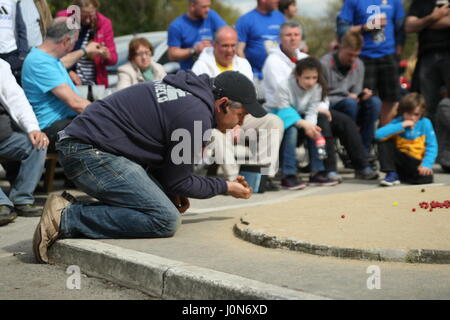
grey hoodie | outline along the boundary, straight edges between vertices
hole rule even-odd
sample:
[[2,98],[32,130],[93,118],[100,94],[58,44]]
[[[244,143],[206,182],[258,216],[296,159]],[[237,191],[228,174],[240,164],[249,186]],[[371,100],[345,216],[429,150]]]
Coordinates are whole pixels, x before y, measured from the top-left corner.
[[331,106],[346,98],[351,93],[358,95],[363,90],[364,74],[365,70],[364,63],[358,58],[346,76],[344,75],[337,69],[334,55],[331,53],[322,57],[321,60],[328,86],[328,95]]

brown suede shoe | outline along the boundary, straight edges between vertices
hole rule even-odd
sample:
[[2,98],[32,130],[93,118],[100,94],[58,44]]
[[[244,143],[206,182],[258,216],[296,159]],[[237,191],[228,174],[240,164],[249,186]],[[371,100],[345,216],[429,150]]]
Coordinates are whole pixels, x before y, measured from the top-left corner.
[[36,260],[40,263],[48,263],[48,248],[57,240],[59,233],[62,210],[70,203],[60,195],[51,194],[46,201],[40,221],[36,228],[33,239],[33,250]]

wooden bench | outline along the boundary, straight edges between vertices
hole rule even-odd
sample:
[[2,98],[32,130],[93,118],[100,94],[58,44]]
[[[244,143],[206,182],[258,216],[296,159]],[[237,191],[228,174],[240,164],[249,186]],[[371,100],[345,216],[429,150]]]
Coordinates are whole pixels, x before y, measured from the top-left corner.
[[[47,153],[45,163],[44,184],[44,192],[49,193],[53,190],[53,186],[56,168],[58,158],[58,154],[56,153]],[[4,162],[15,161],[17,160],[14,160],[0,158],[0,163]]]

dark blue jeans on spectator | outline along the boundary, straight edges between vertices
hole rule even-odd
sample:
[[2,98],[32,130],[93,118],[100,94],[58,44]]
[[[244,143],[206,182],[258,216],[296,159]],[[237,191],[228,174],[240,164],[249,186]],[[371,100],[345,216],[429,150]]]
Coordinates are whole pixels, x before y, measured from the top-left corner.
[[89,195],[99,200],[99,202],[91,203],[74,203],[67,206],[62,215],[60,230],[62,238],[76,238],[81,237],[94,238],[159,238],[173,236],[180,224],[180,214],[172,202],[155,182],[141,166],[126,158],[101,151],[93,146],[74,139],[69,138],[56,143],[56,147],[60,157],[60,162],[67,177],[74,182],[77,187]]
[[[326,140],[326,144],[327,158],[323,160],[320,160],[318,154],[315,142],[312,138],[306,138],[311,170],[312,173],[324,171],[336,171],[336,156],[333,137],[330,123],[325,115],[319,112],[317,124],[322,130],[322,134]],[[303,129],[298,129],[297,127],[291,126],[285,130],[282,142],[280,148],[280,163],[281,171],[284,176],[291,175],[296,175],[297,171],[297,167],[296,150],[298,142],[299,130],[300,130],[300,135],[306,137]]]
[[[281,171],[284,176],[293,175],[297,175],[297,164],[296,151],[298,139],[298,127],[292,126],[285,130],[282,142],[280,149],[281,155]],[[311,169],[312,172],[317,172],[325,170],[324,166],[323,161],[318,158],[317,149],[315,146],[314,140],[308,138],[307,144]]]
[[17,175],[11,181],[12,184],[8,198],[0,188],[0,205],[7,205],[12,207],[15,205],[34,204],[34,199],[33,194],[43,172],[46,154],[46,149],[42,150],[39,150],[33,147],[29,138],[25,133],[13,132],[13,134],[8,138],[0,143],[0,157],[8,159],[21,161]]
[[360,127],[360,132],[364,147],[368,152],[374,138],[375,130],[375,124],[379,117],[381,108],[381,100],[377,96],[373,96],[365,101],[359,102],[355,99],[349,98],[344,99],[337,103],[331,106],[332,109],[342,112],[346,114],[351,117],[354,122]]

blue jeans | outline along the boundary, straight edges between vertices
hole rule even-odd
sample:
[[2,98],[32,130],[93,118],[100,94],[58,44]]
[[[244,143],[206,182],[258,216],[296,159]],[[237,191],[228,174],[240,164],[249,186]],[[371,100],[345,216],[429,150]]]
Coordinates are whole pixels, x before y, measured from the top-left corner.
[[[297,175],[297,169],[296,150],[298,138],[298,130],[296,126],[291,126],[285,130],[282,142],[280,149],[281,155],[281,171],[285,176],[290,175]],[[311,167],[311,172],[317,172],[325,170],[324,166],[323,161],[318,158],[317,148],[316,148],[314,140],[308,138],[308,149],[310,157]]]
[[0,188],[0,205],[7,205],[13,207],[14,205],[33,204],[34,200],[33,193],[42,175],[45,163],[46,149],[42,150],[39,150],[33,147],[29,138],[25,133],[14,132],[8,139],[0,142],[0,156],[3,158],[20,161],[20,168],[17,175],[12,183],[8,198]]
[[63,238],[71,238],[84,237],[97,239],[106,238],[157,238],[173,236],[181,222],[180,214],[172,202],[141,166],[123,157],[104,152],[92,146],[73,139],[66,139],[55,144],[60,156],[60,162],[68,178],[74,182],[77,187],[89,195],[99,200],[99,202],[70,204],[63,212],[60,229]]
[[349,98],[344,99],[337,103],[331,106],[332,109],[342,112],[350,116],[355,123],[360,126],[360,134],[366,151],[369,151],[371,145],[374,138],[375,130],[375,124],[379,117],[382,103],[380,99],[376,96],[372,96],[372,97],[365,101],[358,103],[355,99]]

